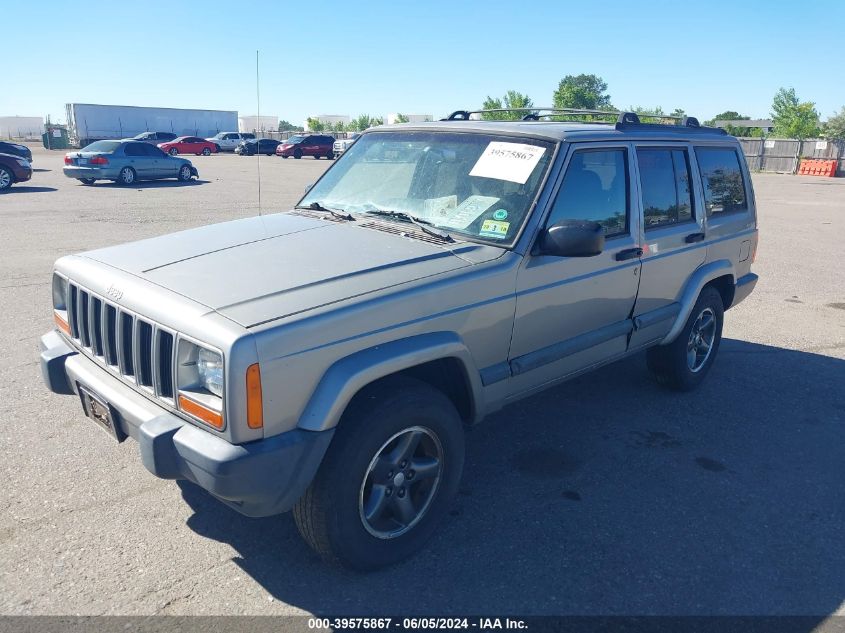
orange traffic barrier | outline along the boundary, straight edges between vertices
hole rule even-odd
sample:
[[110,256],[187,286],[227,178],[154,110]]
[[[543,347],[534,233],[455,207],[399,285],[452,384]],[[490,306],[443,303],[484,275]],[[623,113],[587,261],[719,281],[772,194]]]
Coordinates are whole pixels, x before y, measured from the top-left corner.
[[808,175],[830,177],[835,177],[837,166],[837,160],[809,159],[802,159],[799,166],[798,175]]

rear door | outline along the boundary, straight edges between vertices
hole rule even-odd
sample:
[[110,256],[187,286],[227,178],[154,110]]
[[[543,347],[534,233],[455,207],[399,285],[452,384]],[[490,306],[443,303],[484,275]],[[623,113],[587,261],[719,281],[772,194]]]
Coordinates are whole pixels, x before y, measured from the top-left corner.
[[691,273],[704,263],[707,253],[699,189],[696,184],[698,178],[693,176],[694,163],[691,159],[691,147],[687,144],[672,144],[642,143],[636,145],[636,167],[640,192],[637,202],[642,219],[642,274],[634,314],[636,329],[631,338],[631,349],[662,339],[667,334],[680,310],[679,298]]
[[129,142],[124,147],[123,152],[130,167],[134,169],[139,179],[146,179],[151,177],[151,173],[152,165],[146,153],[147,144],[142,142]]
[[510,394],[515,395],[529,391],[595,364],[620,356],[626,352],[628,336],[632,329],[631,312],[635,302],[640,273],[638,217],[631,202],[633,175],[631,160],[632,148],[628,143],[574,144],[544,227],[565,219],[597,221],[603,226],[606,238],[605,251],[594,257],[559,257],[544,255],[527,255],[517,278],[517,305],[509,360],[512,376]]

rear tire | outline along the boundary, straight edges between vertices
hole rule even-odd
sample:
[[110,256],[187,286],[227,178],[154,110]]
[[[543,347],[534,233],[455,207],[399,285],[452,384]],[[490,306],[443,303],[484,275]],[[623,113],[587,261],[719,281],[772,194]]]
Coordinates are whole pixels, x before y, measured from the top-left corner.
[[440,391],[423,382],[408,378],[391,378],[366,388],[356,396],[342,419],[316,476],[303,496],[293,508],[294,519],[304,540],[326,561],[360,570],[370,570],[393,564],[414,554],[424,545],[450,507],[459,485],[464,461],[464,438],[461,420],[452,402]]
[[174,147],[169,150],[168,149],[168,153],[172,156],[175,156],[179,154],[179,152],[177,148]]
[[117,183],[125,186],[132,185],[136,181],[137,177],[136,173],[133,168],[129,167],[125,167],[120,170],[118,177]]
[[210,149],[206,147],[201,152],[203,156],[208,156],[211,154],[211,150]]
[[698,387],[704,379],[714,362],[720,345],[723,323],[724,308],[720,293],[714,287],[708,286],[703,289],[686,323],[677,338],[671,344],[649,348],[647,355],[647,365],[659,383],[675,391],[690,391]]

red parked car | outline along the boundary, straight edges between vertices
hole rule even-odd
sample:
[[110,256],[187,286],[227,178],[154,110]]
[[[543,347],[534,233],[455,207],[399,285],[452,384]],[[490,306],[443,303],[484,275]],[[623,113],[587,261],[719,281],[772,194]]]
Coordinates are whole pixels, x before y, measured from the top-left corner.
[[198,137],[188,136],[182,136],[168,142],[158,144],[158,148],[171,155],[185,154],[208,155],[218,152],[220,148],[217,144]]
[[276,149],[276,155],[286,158],[292,156],[298,160],[304,156],[312,156],[316,159],[323,157],[334,159],[333,144],[335,139],[333,137],[324,135],[296,135],[282,142]]

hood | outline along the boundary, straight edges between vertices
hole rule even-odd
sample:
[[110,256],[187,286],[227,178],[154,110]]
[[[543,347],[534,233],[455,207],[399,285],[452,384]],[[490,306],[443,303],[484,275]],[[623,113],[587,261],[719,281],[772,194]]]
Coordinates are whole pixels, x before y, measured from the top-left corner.
[[194,300],[246,327],[250,327],[355,297],[361,297],[412,281],[455,270],[499,257],[504,249],[471,243],[455,243],[446,247],[361,226],[365,221],[341,223],[288,214],[276,214],[208,226],[123,245],[87,252],[83,256],[135,275]]

